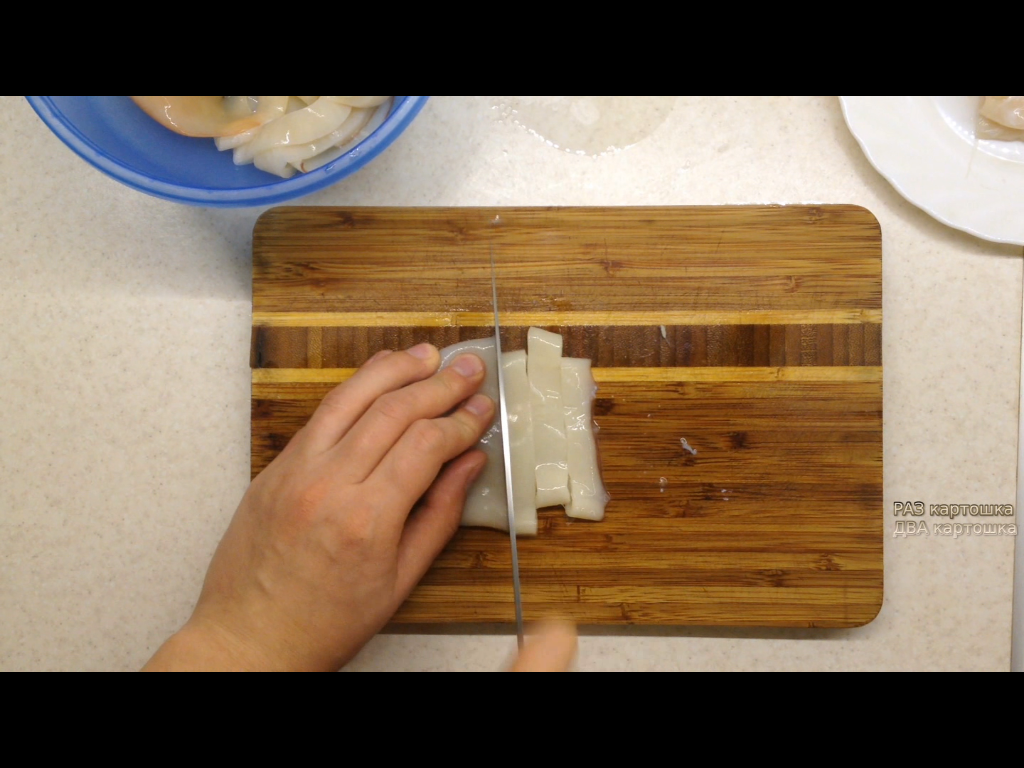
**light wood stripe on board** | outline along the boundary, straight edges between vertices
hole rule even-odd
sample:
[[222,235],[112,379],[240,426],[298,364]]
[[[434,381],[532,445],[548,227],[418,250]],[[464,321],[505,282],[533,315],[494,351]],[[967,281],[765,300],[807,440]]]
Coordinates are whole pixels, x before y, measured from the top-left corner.
[[[811,382],[878,382],[882,380],[882,368],[878,366],[845,367],[829,366],[803,367],[705,367],[645,368],[636,367],[618,368],[597,368],[593,370],[596,382],[714,382],[723,381],[756,382],[790,381]],[[317,383],[334,384],[344,382],[354,374],[356,368],[316,369],[283,369],[266,368],[252,370],[253,386],[298,383]],[[254,388],[253,397],[260,396]]]
[[[530,326],[617,326],[684,325],[806,325],[882,323],[881,309],[828,309],[822,310],[669,311],[538,311],[502,312],[501,319],[503,326],[515,327]],[[253,311],[253,326],[261,327],[492,327],[494,318],[492,312],[277,312]]]

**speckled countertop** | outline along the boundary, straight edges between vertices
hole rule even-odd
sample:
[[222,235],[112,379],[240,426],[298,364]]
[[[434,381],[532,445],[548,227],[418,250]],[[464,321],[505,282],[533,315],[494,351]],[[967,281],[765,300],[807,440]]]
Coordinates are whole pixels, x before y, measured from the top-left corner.
[[[213,549],[248,481],[250,238],[258,210],[223,211],[189,208],[147,197],[117,184],[77,159],[43,126],[22,98],[6,98],[0,114],[0,669],[136,669],[188,616]],[[392,148],[353,178],[302,201],[318,205],[633,205],[817,201],[861,204],[881,221],[884,251],[885,603],[876,621],[858,630],[584,629],[578,666],[583,670],[870,669],[1005,669],[1009,668],[1013,537],[893,538],[892,502],[1014,503],[1023,266],[1021,248],[986,243],[937,223],[899,196],[870,166],[844,125],[836,97],[762,100],[753,105],[730,99],[677,99],[650,120],[643,139],[625,151],[596,158],[564,152],[502,117],[498,100],[437,97]],[[350,665],[351,669],[492,669],[504,664],[515,643],[506,635],[401,635],[378,636]]]

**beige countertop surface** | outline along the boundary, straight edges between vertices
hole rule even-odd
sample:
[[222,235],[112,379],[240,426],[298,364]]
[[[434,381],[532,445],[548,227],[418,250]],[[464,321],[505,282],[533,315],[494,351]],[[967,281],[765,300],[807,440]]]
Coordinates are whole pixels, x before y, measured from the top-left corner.
[[[213,550],[248,482],[252,226],[262,209],[206,210],[172,204],[131,191],[80,161],[42,124],[22,98],[5,98],[0,115],[0,670],[135,670],[188,617]],[[567,152],[538,136],[558,129],[535,116],[534,132],[508,118],[508,99],[435,97],[389,151],[347,181],[300,201],[312,205],[676,205],[778,202],[854,203],[870,208],[882,225],[884,287],[884,366],[885,601],[877,620],[857,630],[733,630],[690,628],[583,628],[578,667],[583,670],[1009,669],[1014,537],[894,538],[893,502],[1015,503],[1022,287],[1022,248],[985,242],[944,226],[904,200],[868,163],[844,124],[837,98],[671,99],[609,126],[610,135],[643,137],[623,151],[597,156]],[[348,666],[355,670],[487,670],[501,667],[515,648],[508,633],[381,635]]]

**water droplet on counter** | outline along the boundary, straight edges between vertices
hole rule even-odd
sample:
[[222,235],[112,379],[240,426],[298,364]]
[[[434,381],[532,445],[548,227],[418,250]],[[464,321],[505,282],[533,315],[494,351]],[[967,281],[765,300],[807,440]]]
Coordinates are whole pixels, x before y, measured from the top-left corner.
[[667,478],[663,477],[659,477],[659,489],[660,493],[665,493],[665,487],[667,486],[668,482]]
[[616,153],[635,144],[651,134],[665,121],[675,104],[677,97],[669,96],[511,96],[494,98],[498,101],[493,107],[500,119],[521,127],[550,146],[571,154],[594,157]]

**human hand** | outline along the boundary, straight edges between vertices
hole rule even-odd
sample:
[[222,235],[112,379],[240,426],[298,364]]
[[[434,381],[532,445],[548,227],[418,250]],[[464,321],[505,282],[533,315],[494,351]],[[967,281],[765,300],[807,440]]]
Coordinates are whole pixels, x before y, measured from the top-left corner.
[[463,355],[439,373],[439,351],[427,343],[406,351],[376,354],[348,380],[328,394],[309,421],[249,487],[211,562],[198,604],[189,622],[158,651],[146,669],[263,669],[336,670],[350,659],[392,616],[457,529],[467,489],[486,462],[481,451],[471,451],[493,419],[494,402],[476,392],[484,378],[484,363],[472,354]]
[[569,670],[576,655],[578,642],[576,628],[571,622],[550,620],[538,624],[530,630],[525,640],[523,648],[508,670],[512,672],[560,672]]

